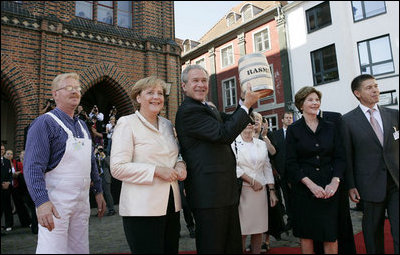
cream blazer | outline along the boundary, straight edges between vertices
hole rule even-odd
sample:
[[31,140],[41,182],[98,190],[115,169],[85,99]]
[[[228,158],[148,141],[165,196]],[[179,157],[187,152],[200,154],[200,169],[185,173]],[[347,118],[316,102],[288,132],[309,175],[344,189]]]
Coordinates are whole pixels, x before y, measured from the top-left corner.
[[[236,156],[237,164],[237,176],[238,178],[245,174],[259,182],[263,185],[270,184],[274,184],[274,179],[270,162],[267,146],[265,142],[259,139],[253,138],[253,142],[256,149],[252,151],[245,150],[244,142],[240,134],[231,146]],[[255,165],[251,160],[250,152],[257,159]],[[243,185],[247,186],[251,185],[246,182],[243,182]],[[236,150],[235,147],[235,141],[236,143]]]
[[119,214],[122,216],[161,216],[166,214],[169,196],[170,186],[172,186],[176,212],[181,209],[181,200],[178,183],[177,181],[169,182],[154,176],[156,166],[173,168],[176,164],[179,152],[177,142],[174,135],[172,123],[168,120],[162,117],[158,117],[159,131],[153,126],[137,111],[133,114],[119,118],[114,130],[111,153],[110,164],[111,175],[122,182],[119,206]]

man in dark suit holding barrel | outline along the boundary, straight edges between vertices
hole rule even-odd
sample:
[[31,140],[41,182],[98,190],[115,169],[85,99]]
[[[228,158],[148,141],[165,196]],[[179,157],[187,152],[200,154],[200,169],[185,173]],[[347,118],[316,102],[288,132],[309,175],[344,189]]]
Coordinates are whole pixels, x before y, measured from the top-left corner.
[[181,153],[187,165],[187,178],[185,182],[185,188],[189,204],[193,212],[196,224],[196,247],[198,253],[211,253],[215,254],[230,253],[242,253],[241,232],[238,211],[238,193],[236,173],[236,160],[231,148],[231,144],[251,120],[249,116],[249,109],[260,98],[260,93],[248,90],[245,94],[243,105],[237,108],[235,112],[230,115],[218,112],[214,107],[210,107],[206,102],[209,86],[209,77],[207,72],[202,66],[193,65],[187,67],[182,73],[182,87],[186,95],[185,99],[179,108],[176,117],[176,129],[181,148]]

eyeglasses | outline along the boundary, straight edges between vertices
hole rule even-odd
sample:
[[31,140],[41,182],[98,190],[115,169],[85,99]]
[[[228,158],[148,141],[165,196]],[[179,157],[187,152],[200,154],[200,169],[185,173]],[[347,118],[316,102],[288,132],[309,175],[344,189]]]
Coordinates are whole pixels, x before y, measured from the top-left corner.
[[78,86],[74,87],[74,86],[69,85],[64,87],[63,87],[56,90],[57,91],[64,89],[68,91],[68,92],[72,92],[74,90],[78,92],[81,92],[82,88]]

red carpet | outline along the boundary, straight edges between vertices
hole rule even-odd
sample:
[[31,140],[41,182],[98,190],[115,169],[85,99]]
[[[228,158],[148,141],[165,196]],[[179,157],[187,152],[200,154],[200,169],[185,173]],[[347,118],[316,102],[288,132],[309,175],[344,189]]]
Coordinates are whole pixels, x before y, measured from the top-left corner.
[[[390,227],[389,220],[387,219],[385,220],[384,233],[384,238],[385,254],[394,254],[393,239],[390,231]],[[357,254],[366,254],[366,249],[364,243],[364,239],[362,231],[354,236],[356,246]]]
[[[390,225],[388,219],[385,220],[384,232],[385,250],[385,254],[394,254],[393,240],[390,231]],[[261,253],[264,254],[301,254],[301,250],[300,247],[275,247],[277,248],[272,248],[266,253]],[[366,249],[365,249],[363,233],[361,232],[354,236],[357,254],[366,254]],[[182,254],[196,254],[196,252],[194,251],[183,251],[178,253]]]

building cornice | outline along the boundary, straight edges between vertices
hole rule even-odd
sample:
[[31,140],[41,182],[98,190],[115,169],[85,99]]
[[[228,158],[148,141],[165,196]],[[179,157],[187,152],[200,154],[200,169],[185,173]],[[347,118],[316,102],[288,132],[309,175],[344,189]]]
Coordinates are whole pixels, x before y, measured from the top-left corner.
[[279,5],[271,8],[266,9],[262,12],[252,19],[247,21],[241,25],[232,30],[227,31],[221,35],[208,41],[200,44],[196,47],[185,54],[181,58],[181,62],[183,63],[190,59],[194,59],[207,52],[209,48],[216,47],[227,42],[232,40],[237,39],[237,35],[253,29],[259,26],[264,24],[268,21],[274,19],[278,12]]
[[74,17],[68,22],[62,21],[53,15],[45,16],[39,16],[33,15],[27,10],[16,3],[4,0],[1,4],[1,25],[15,27],[49,33],[59,34],[66,37],[98,43],[105,44],[142,51],[148,51],[179,56],[181,51],[178,44],[174,40],[152,37],[143,38],[131,29],[115,26],[78,17]]

